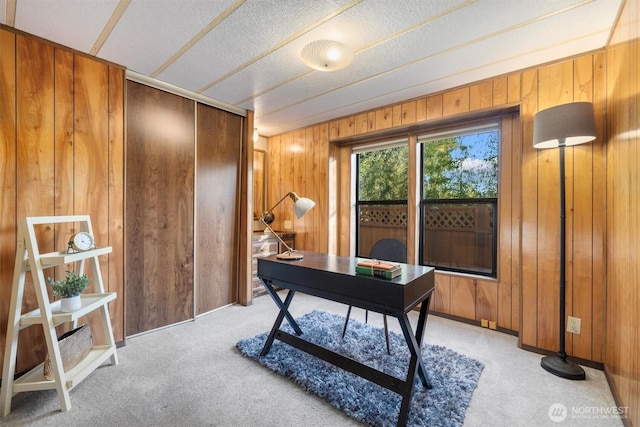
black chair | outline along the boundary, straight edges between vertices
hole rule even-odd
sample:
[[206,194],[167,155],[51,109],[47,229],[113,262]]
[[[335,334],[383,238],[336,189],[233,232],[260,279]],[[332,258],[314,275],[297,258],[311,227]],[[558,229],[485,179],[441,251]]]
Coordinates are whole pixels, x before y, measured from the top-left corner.
[[[378,260],[395,262],[406,263],[407,259],[407,252],[405,244],[398,239],[386,238],[376,242],[370,251],[369,258]],[[388,328],[386,315],[383,315],[387,351],[390,355],[390,348]],[[347,314],[342,336],[344,338],[349,320],[352,307],[350,304]],[[368,322],[368,309],[365,312],[365,322]]]

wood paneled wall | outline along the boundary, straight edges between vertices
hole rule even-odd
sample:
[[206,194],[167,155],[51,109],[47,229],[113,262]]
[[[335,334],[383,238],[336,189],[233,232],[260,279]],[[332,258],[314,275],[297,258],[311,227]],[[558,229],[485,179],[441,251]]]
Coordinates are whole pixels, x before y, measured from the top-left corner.
[[[515,331],[520,331],[520,320],[521,306],[520,302],[521,286],[520,270],[521,260],[521,237],[520,230],[522,193],[521,180],[521,152],[522,140],[521,121],[516,115],[501,119],[501,143],[499,155],[498,246],[497,316],[496,315],[497,326]],[[510,92],[514,96],[513,92],[518,93],[513,82]]]
[[607,257],[606,266],[607,292],[605,368],[619,405],[628,408],[626,413],[628,425],[640,426],[640,335],[638,331],[640,320],[640,171],[640,61],[640,0],[627,0],[625,4],[607,50],[607,120],[608,134],[606,147],[607,157],[607,190],[606,247]]
[[[329,207],[335,205],[335,212],[317,211],[313,224],[305,224],[305,249],[332,250],[344,254],[349,254],[350,222],[350,201],[348,194],[351,184],[350,148],[340,144],[399,132],[420,125],[427,128],[458,117],[466,120],[516,108],[520,109],[520,115],[502,125],[509,127],[509,137],[503,140],[500,153],[499,226],[498,326],[520,331],[521,345],[556,352],[558,343],[558,292],[559,168],[557,151],[532,149],[533,116],[540,109],[572,101],[593,101],[595,108],[599,138],[590,145],[567,149],[568,227],[568,295],[567,314],[582,318],[582,335],[567,337],[567,352],[580,358],[603,361],[604,329],[604,268],[605,160],[603,148],[604,80],[604,52],[598,52],[502,76],[435,94],[282,134],[269,139],[269,176],[277,176],[279,180],[268,183],[270,202],[287,188],[317,178],[293,165],[300,164],[299,153],[285,147],[307,147],[311,130],[328,133],[329,141],[322,149],[329,149],[326,160],[339,181],[335,186],[327,179],[320,181],[319,197],[328,198]],[[337,241],[330,246],[323,239],[328,235]]]
[[328,221],[330,208],[328,191],[329,175],[329,149],[328,128],[326,124],[321,124],[274,137],[268,139],[267,186],[267,206],[270,208],[289,192],[294,191],[301,197],[306,197],[316,202],[314,208],[301,218],[295,218],[292,201],[288,199],[284,201],[274,210],[275,220],[271,226],[275,230],[284,230],[284,220],[291,220],[296,236],[296,249],[323,252],[327,252],[329,239]]
[[[533,127],[532,115],[537,111],[559,104],[578,101],[593,101],[598,135],[594,142],[566,149],[567,262],[566,267],[567,315],[582,318],[582,331],[580,335],[566,334],[567,353],[588,360],[603,361],[604,331],[604,226],[605,204],[604,107],[605,55],[600,53],[553,64],[523,73],[523,97],[522,108],[524,136],[530,138]],[[535,150],[530,142],[523,145],[522,163],[523,203],[522,231],[523,325],[530,324],[535,327],[523,329],[521,340],[523,344],[551,350],[556,349],[559,338],[558,321],[558,279],[559,265],[557,256],[559,240],[559,162],[557,150]]]
[[[124,194],[123,180],[124,174],[124,69],[48,43],[5,27],[0,27],[0,183],[2,190],[0,197],[0,323],[0,362],[3,357],[16,247],[16,224],[18,219],[27,216],[90,214],[97,245],[113,246],[113,253],[100,259],[105,288],[118,293],[118,298],[109,306],[116,341],[124,340],[123,252]],[[20,332],[17,371],[23,371],[42,361],[46,352],[42,331],[33,326]],[[75,230],[63,227],[44,227],[38,236],[42,251],[64,250],[69,237]],[[26,287],[23,311],[36,307],[35,295],[30,280]]]

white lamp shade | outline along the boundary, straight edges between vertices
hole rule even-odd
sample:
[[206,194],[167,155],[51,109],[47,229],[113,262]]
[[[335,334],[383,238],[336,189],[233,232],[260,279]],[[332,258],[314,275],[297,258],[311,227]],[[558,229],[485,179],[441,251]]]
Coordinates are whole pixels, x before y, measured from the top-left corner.
[[304,215],[315,206],[315,202],[310,199],[304,197],[300,197],[294,204],[294,212],[297,218],[301,218]]
[[551,148],[562,146],[570,146],[585,143],[594,140],[596,136],[595,122],[592,103],[588,102],[577,102],[555,106],[538,112],[534,117],[533,146],[538,149]]
[[308,44],[301,50],[301,60],[308,66],[319,71],[335,71],[346,67],[352,62],[353,54],[349,48],[343,44],[335,41],[325,40],[320,40]]

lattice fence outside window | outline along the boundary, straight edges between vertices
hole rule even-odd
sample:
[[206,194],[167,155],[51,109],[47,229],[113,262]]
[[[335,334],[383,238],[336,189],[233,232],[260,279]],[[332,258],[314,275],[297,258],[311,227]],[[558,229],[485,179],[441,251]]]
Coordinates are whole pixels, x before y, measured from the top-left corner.
[[477,210],[475,206],[439,206],[428,208],[425,213],[425,227],[428,229],[451,230],[472,230],[476,228],[476,220]]
[[372,227],[390,227],[407,228],[407,206],[393,206],[389,205],[379,206],[366,206],[360,206],[360,224]]
[[495,274],[495,238],[494,227],[496,200],[468,200],[463,202],[459,201],[442,201],[424,202],[422,246],[422,258],[421,263],[443,269],[491,275]]

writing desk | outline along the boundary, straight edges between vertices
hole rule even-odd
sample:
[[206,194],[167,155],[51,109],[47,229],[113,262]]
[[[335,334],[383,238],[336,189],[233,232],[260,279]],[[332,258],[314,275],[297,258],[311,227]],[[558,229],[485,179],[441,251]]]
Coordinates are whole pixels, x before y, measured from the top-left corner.
[[[390,280],[355,274],[355,267],[360,258],[329,255],[311,252],[300,251],[304,256],[303,260],[291,261],[278,259],[274,256],[258,259],[257,275],[280,310],[261,353],[262,357],[269,352],[274,339],[279,340],[355,374],[401,395],[402,399],[397,426],[405,426],[415,382],[417,375],[425,388],[431,388],[423,362],[421,349],[430,298],[434,288],[434,268],[402,263],[402,275]],[[318,297],[396,317],[400,324],[411,355],[406,379],[402,380],[300,338],[304,334],[289,312],[289,307],[297,291]],[[421,304],[415,333],[406,313]],[[297,335],[279,330],[285,317]],[[274,287],[289,289],[283,301]]]

